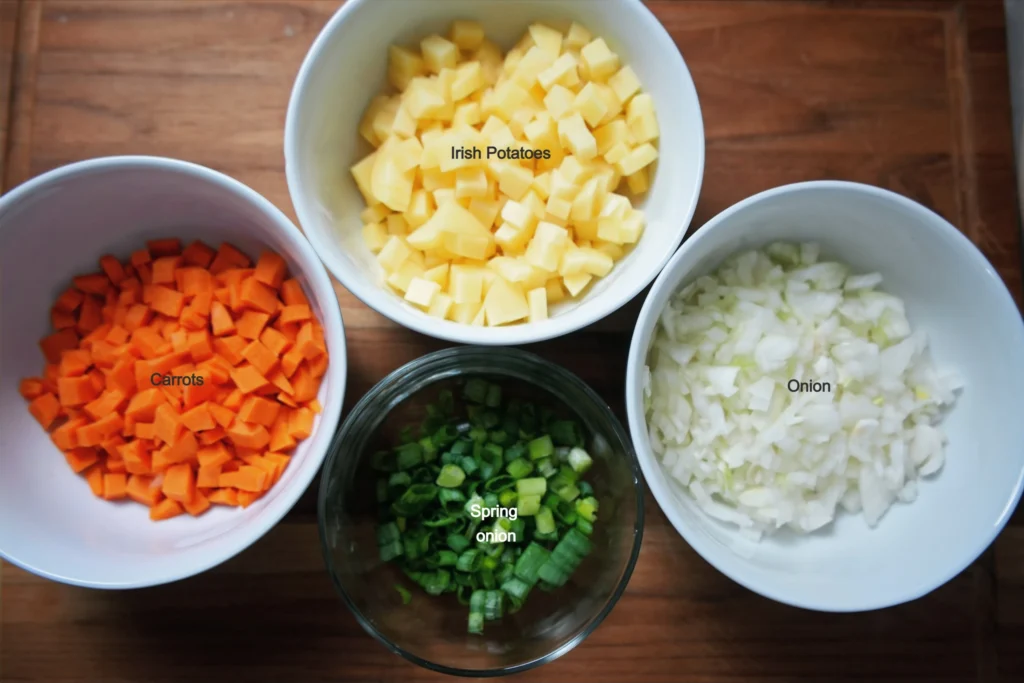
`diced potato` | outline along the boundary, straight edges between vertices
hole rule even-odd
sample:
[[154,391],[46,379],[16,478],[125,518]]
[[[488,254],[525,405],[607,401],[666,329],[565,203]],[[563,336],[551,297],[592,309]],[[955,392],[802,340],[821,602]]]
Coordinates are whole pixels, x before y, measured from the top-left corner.
[[530,209],[531,213],[539,219],[543,218],[546,212],[546,208],[545,203],[535,191],[531,190],[526,194],[521,203],[529,209]]
[[415,137],[409,137],[392,146],[391,157],[392,161],[400,172],[404,172],[419,166],[423,151],[423,148],[419,140]]
[[452,23],[449,35],[451,41],[464,50],[475,50],[481,47],[485,39],[485,33],[481,24],[475,21],[461,20],[457,20]]
[[633,97],[630,101],[627,108],[627,122],[634,142],[638,144],[651,141],[659,136],[659,129],[651,97],[648,93],[643,93]]
[[575,87],[580,81],[578,71],[578,60],[572,53],[565,53],[560,56],[549,66],[538,74],[536,79],[538,84],[546,91],[550,91],[556,84],[569,88]]
[[579,50],[592,41],[592,34],[584,27],[574,22],[571,24],[564,41],[564,46],[568,49],[574,49]]
[[469,325],[473,322],[477,315],[482,309],[482,301],[468,303],[453,303],[449,313],[450,318],[454,321],[462,324]]
[[375,147],[379,146],[382,141],[377,135],[373,127],[374,122],[379,112],[390,102],[391,98],[386,95],[378,95],[373,98],[365,111],[358,128],[360,135]]
[[582,247],[572,251],[566,251],[559,268],[559,274],[567,276],[585,273],[599,277],[604,277],[610,272],[614,264],[613,259],[607,254],[591,247]]
[[451,96],[453,100],[458,101],[467,98],[484,85],[482,68],[479,62],[475,61],[471,61],[459,65],[456,70],[456,75],[451,87]]
[[397,90],[402,91],[406,89],[412,79],[426,73],[426,65],[422,57],[414,51],[400,46],[392,45],[389,49],[389,62],[388,77],[389,81]]
[[535,278],[535,268],[521,259],[504,256],[496,256],[489,261],[487,265],[501,277],[509,282],[516,283],[522,283]]
[[510,199],[501,210],[501,218],[507,223],[519,230],[531,230],[536,225],[538,216],[534,215],[529,207],[522,203]]
[[566,293],[561,283],[561,278],[555,277],[547,281],[545,285],[546,298],[549,305],[556,303],[565,299]]
[[585,183],[580,189],[573,200],[570,214],[570,218],[573,222],[577,222],[591,220],[596,216],[598,209],[598,203],[602,198],[602,194],[599,188],[600,179],[592,178]]
[[561,32],[549,26],[540,23],[536,23],[529,26],[528,31],[530,37],[535,45],[545,51],[551,54],[552,58],[558,57],[561,51],[563,36]]
[[448,292],[455,304],[478,304],[482,299],[483,281],[482,272],[477,268],[458,265],[450,266]]
[[657,149],[649,143],[645,143],[629,152],[628,155],[616,162],[617,169],[624,175],[631,175],[647,166],[657,159],[658,155]]
[[526,230],[518,229],[514,226],[508,223],[502,223],[494,234],[496,244],[506,253],[517,253],[525,249],[532,236],[532,230]]
[[590,78],[596,80],[605,80],[617,71],[619,67],[619,57],[609,49],[605,41],[601,38],[597,38],[580,49],[582,63],[586,65]]
[[428,69],[434,73],[438,73],[445,68],[454,68],[458,62],[459,54],[459,49],[456,44],[438,35],[434,34],[423,39],[420,44],[423,59]]
[[624,249],[620,245],[607,242],[597,242],[594,247],[597,250],[608,255],[615,261],[621,259],[625,253]]
[[547,303],[547,291],[543,286],[527,291],[527,299],[529,311],[528,318],[529,322],[538,322],[548,318]]
[[375,253],[380,252],[388,241],[389,235],[386,228],[380,222],[375,222],[364,225],[362,234],[365,242],[371,251]]
[[434,205],[430,196],[425,189],[420,189],[413,192],[408,209],[402,214],[411,229],[416,229],[428,220],[434,211]]
[[485,259],[493,255],[495,246],[494,238],[489,234],[485,236],[481,235],[474,235],[445,232],[443,246],[449,252],[458,256],[473,259]]
[[410,230],[408,224],[402,214],[390,214],[386,219],[387,234],[391,235],[406,236]]
[[533,46],[526,53],[517,65],[512,75],[512,80],[525,89],[530,89],[538,80],[539,74],[544,71],[554,62],[557,55],[553,55],[539,46]]
[[385,244],[381,249],[377,256],[378,263],[388,272],[396,271],[411,255],[412,250],[406,242],[401,236],[391,235]]
[[592,128],[596,127],[605,117],[609,110],[608,105],[599,93],[595,83],[589,82],[577,94],[574,100],[573,105],[574,109],[581,114],[586,123]]
[[563,178],[574,187],[580,185],[585,179],[587,174],[587,170],[579,161],[575,156],[570,155],[564,158],[559,167],[557,174]]
[[594,276],[586,273],[580,273],[580,274],[563,277],[563,284],[571,296],[575,297],[587,286]]
[[429,268],[424,273],[423,278],[437,283],[443,289],[447,289],[450,264],[445,262]]
[[453,125],[467,125],[474,126],[480,123],[482,114],[479,102],[471,101],[465,101],[456,106],[452,121]]
[[452,298],[444,292],[440,292],[434,296],[432,301],[428,310],[428,314],[441,319],[445,319],[448,315],[453,303]]
[[480,309],[474,317],[470,324],[472,326],[482,327],[486,325],[486,312],[484,307],[481,307]]
[[586,161],[597,156],[597,150],[596,141],[579,112],[575,112],[558,121],[558,129],[560,141],[581,161]]
[[545,172],[535,175],[532,185],[531,186],[531,190],[537,194],[542,200],[546,200],[550,194],[551,176],[551,172]]
[[411,303],[424,308],[429,308],[435,296],[440,293],[441,289],[440,285],[433,281],[420,277],[414,277],[409,283],[406,289],[404,298]]
[[609,163],[613,164],[617,164],[625,159],[631,152],[630,148],[623,142],[618,142],[603,155],[605,160]]
[[624,219],[620,227],[619,232],[623,243],[632,244],[637,242],[643,230],[644,220],[643,212],[636,210],[631,210]]
[[530,189],[533,181],[533,174],[531,170],[523,166],[510,162],[497,162],[501,165],[498,172],[499,190],[514,200],[521,200]]
[[455,186],[455,194],[456,198],[486,198],[490,196],[488,181],[487,175],[482,167],[476,167],[474,168],[464,168],[456,171]]
[[372,178],[373,170],[377,157],[377,151],[368,155],[361,160],[350,169],[359,190],[367,204],[371,206],[381,203],[372,192]]
[[635,195],[641,194],[645,192],[649,189],[649,182],[647,170],[645,167],[626,177],[628,187],[630,192]]
[[382,204],[375,204],[377,205],[367,207],[360,214],[360,218],[364,224],[379,222],[383,222],[392,211]]
[[376,199],[394,211],[401,212],[406,210],[410,204],[415,176],[415,169],[410,169],[403,171],[398,168],[391,155],[384,155],[379,152],[374,164],[371,178],[373,195]]
[[630,98],[640,90],[641,84],[633,69],[626,65],[608,79],[608,84],[612,89],[620,102],[628,102]]
[[556,217],[564,221],[569,219],[572,206],[572,202],[567,199],[563,199],[555,196],[550,196],[546,205],[546,213]]
[[621,118],[616,118],[596,129],[593,132],[597,145],[598,154],[603,156],[610,149],[616,145],[621,143],[631,147],[632,141],[630,135],[629,128],[625,120]]
[[436,205],[440,206],[447,203],[457,203],[457,199],[455,196],[455,192],[454,188],[439,188],[431,193],[432,196]]
[[496,326],[514,322],[528,317],[530,309],[523,291],[518,287],[509,283],[503,278],[497,277],[491,285],[484,300],[483,308],[489,325]]
[[544,99],[544,104],[547,110],[556,121],[559,121],[573,112],[573,107],[575,99],[575,94],[567,88],[561,85],[555,84],[549,91],[547,95]]
[[494,225],[496,219],[502,210],[502,204],[498,199],[484,198],[473,198],[470,203],[468,209],[477,219],[483,225],[489,228]]
[[405,293],[413,280],[421,276],[424,272],[423,266],[410,259],[404,262],[399,268],[389,274],[386,281],[390,285],[397,290]]
[[527,247],[525,258],[528,263],[549,272],[556,272],[563,253],[569,240],[569,234],[566,229],[546,221],[542,221],[538,225],[536,230]]

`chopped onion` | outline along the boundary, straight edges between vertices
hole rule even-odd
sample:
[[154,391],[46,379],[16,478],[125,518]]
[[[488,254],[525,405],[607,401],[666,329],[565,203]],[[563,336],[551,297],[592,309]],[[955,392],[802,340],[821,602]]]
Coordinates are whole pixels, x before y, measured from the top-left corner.
[[731,258],[714,275],[701,277],[674,295],[660,317],[644,374],[644,399],[650,442],[667,473],[681,484],[708,515],[734,525],[755,538],[783,527],[809,533],[834,521],[838,507],[862,515],[874,527],[895,501],[912,502],[918,495],[918,478],[941,470],[947,438],[936,425],[963,385],[955,373],[936,370],[928,357],[925,333],[911,331],[902,300],[874,289],[883,281],[879,273],[854,274],[843,264],[820,260],[817,245],[777,243],[762,251],[747,251]]

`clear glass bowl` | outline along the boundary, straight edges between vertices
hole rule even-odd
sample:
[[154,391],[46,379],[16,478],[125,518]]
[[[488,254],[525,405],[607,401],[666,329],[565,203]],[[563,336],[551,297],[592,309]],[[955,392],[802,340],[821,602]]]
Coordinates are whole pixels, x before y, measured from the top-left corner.
[[[537,356],[513,349],[461,347],[431,353],[394,371],[370,390],[355,406],[334,439],[322,476],[318,505],[319,529],[326,562],[334,586],[365,629],[392,651],[421,666],[443,673],[470,676],[494,676],[518,672],[549,662],[576,646],[600,624],[624,591],[638,557],[643,530],[643,492],[639,466],[628,434],[602,399],[575,375]],[[526,399],[579,418],[587,435],[587,449],[595,460],[586,478],[593,486],[600,505],[592,539],[594,547],[566,585],[550,593],[533,592],[519,612],[487,624],[483,636],[467,634],[467,609],[451,595],[433,597],[412,585],[397,567],[380,562],[376,541],[375,474],[369,470],[369,453],[396,445],[402,428],[421,423],[427,405],[436,402],[439,391],[473,375],[500,382],[506,394]],[[404,606],[395,584],[412,588],[413,598]]]

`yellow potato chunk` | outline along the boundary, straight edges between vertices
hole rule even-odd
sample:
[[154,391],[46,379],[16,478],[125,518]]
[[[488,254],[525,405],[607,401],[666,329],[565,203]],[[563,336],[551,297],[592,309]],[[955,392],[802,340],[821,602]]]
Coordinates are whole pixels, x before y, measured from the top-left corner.
[[389,236],[385,227],[380,222],[374,222],[364,225],[363,230],[363,237],[365,242],[372,252],[377,253],[381,251],[387,243]]
[[610,50],[603,38],[598,38],[581,48],[580,53],[582,62],[587,68],[590,78],[597,80],[604,80],[616,72],[619,66],[618,56]]
[[477,50],[484,42],[485,36],[485,32],[481,24],[475,21],[457,20],[452,23],[449,35],[450,40],[463,50]]
[[477,268],[458,265],[454,265],[450,267],[448,292],[455,304],[473,304],[478,303],[482,300],[483,284],[482,272]]
[[526,250],[525,259],[529,264],[550,272],[556,272],[563,253],[569,240],[569,234],[566,229],[547,221],[541,221],[538,226]]
[[530,322],[537,322],[548,318],[547,299],[547,290],[543,287],[538,287],[527,292],[527,299],[529,311],[528,318]]
[[444,292],[440,292],[434,296],[427,312],[431,316],[439,318],[443,320],[447,317],[452,306],[453,302],[450,296]]
[[560,120],[573,112],[573,107],[575,100],[575,94],[566,87],[556,83],[549,91],[543,102],[547,110],[555,120]]
[[580,114],[576,112],[558,121],[558,132],[561,143],[569,148],[578,159],[586,161],[597,156],[597,150],[596,141],[593,135],[587,127],[585,121]]
[[441,292],[441,286],[436,282],[420,277],[413,277],[409,283],[405,291],[405,300],[418,306],[425,308],[429,308],[435,296]]
[[564,43],[565,48],[579,50],[592,41],[592,34],[586,28],[579,24],[574,22],[570,27],[565,38]]
[[544,24],[536,23],[529,26],[528,33],[534,44],[552,56],[552,58],[556,58],[560,55],[563,40],[563,36],[561,32]]
[[627,108],[627,122],[634,142],[638,144],[651,141],[659,136],[659,128],[655,114],[652,100],[649,94],[643,93],[632,98]]
[[392,45],[389,49],[389,62],[388,77],[389,81],[397,90],[404,91],[412,79],[426,73],[426,65],[423,59],[419,54],[400,46]]
[[526,297],[520,288],[509,283],[501,277],[497,277],[490,287],[484,300],[483,308],[489,325],[496,326],[511,323],[528,317],[530,311]]
[[449,315],[452,320],[459,323],[467,325],[472,324],[476,317],[482,310],[482,301],[468,303],[453,303],[450,310]]
[[456,44],[438,35],[434,34],[423,39],[420,44],[424,62],[429,70],[434,73],[440,73],[443,68],[455,68],[459,57],[459,49]]
[[608,158],[608,162],[615,163],[619,171],[624,175],[631,175],[643,169],[657,159],[658,155],[657,149],[649,143],[644,144],[632,150],[625,157],[615,162]]
[[641,84],[633,69],[626,65],[608,79],[608,84],[612,89],[620,102],[628,102],[630,98],[640,90]]

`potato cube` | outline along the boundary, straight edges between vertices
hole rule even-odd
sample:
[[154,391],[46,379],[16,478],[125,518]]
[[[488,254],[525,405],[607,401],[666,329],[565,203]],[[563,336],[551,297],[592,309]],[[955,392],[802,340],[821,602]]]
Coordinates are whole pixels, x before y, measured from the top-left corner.
[[420,55],[413,51],[393,44],[389,49],[389,57],[388,78],[390,83],[399,91],[404,91],[412,79],[426,73],[426,64]]
[[[460,126],[450,128],[445,134],[439,166],[442,171],[450,171],[466,167],[479,166],[483,165],[487,143],[483,135],[471,126]],[[456,151],[462,152],[456,158]]]
[[534,267],[519,258],[504,256],[496,256],[488,261],[487,266],[501,277],[510,282],[515,283],[521,283],[534,277]]
[[400,98],[391,98],[381,107],[377,111],[371,124],[374,134],[378,140],[385,141],[393,133],[393,124],[397,113],[401,103]]
[[528,122],[523,128],[523,133],[527,140],[537,149],[550,149],[557,146],[559,142],[558,140],[557,127],[554,117],[546,110],[536,114],[532,121]]
[[497,245],[502,248],[503,252],[507,254],[520,252],[526,247],[532,236],[532,230],[520,230],[508,223],[502,223],[494,234],[494,238]]
[[600,189],[600,179],[591,178],[580,189],[573,200],[570,215],[570,219],[574,222],[587,221],[596,217],[598,211],[599,203],[603,198],[603,193]]
[[627,197],[613,193],[608,193],[603,199],[599,215],[602,218],[607,217],[624,218],[632,208],[630,201]]
[[529,264],[550,272],[556,272],[563,254],[569,241],[569,234],[566,229],[550,222],[541,221],[538,225],[534,234],[527,247],[525,259]]
[[480,123],[482,114],[479,102],[471,101],[465,101],[456,106],[452,121],[453,126],[458,125],[467,125],[474,126]]
[[377,157],[377,151],[370,154],[352,166],[350,170],[360,192],[369,206],[381,204],[372,191],[372,176]]
[[458,265],[451,265],[449,273],[449,279],[448,292],[455,304],[470,304],[479,303],[482,299],[483,280],[481,270],[477,268]]
[[561,32],[549,26],[540,23],[536,23],[529,26],[528,31],[530,37],[536,46],[551,54],[553,59],[558,57],[561,51],[563,36]]
[[467,258],[480,260],[488,258],[494,253],[495,243],[491,233],[485,236],[453,233],[447,232],[443,235],[443,245],[445,249],[455,255]]
[[539,219],[543,217],[546,212],[545,200],[544,202],[535,191],[530,190],[521,202],[525,206],[530,209],[531,213]]
[[380,252],[388,241],[389,236],[385,226],[378,222],[372,222],[363,226],[362,232],[363,238],[371,252],[376,253]]
[[544,99],[544,104],[546,109],[556,121],[559,121],[572,113],[575,99],[575,94],[567,88],[561,85],[555,84],[549,91],[547,95]]
[[538,74],[536,79],[538,84],[546,91],[550,91],[556,84],[569,88],[576,86],[580,81],[578,71],[578,60],[572,53],[565,53],[558,57],[553,63]]
[[453,303],[452,299],[447,293],[441,292],[434,296],[428,310],[428,315],[442,319],[447,318]]
[[484,40],[479,47],[472,55],[473,60],[481,62],[485,83],[490,86],[495,84],[498,78],[503,73],[503,59],[501,49],[496,45],[490,41]]
[[513,200],[508,200],[502,209],[501,214],[503,221],[513,226],[518,230],[531,230],[535,227],[538,217],[533,214],[528,206],[520,202]]
[[410,114],[417,120],[431,118],[444,109],[447,103],[439,87],[436,79],[432,80],[425,77],[415,77],[410,82],[401,97],[402,103]]
[[603,83],[594,83],[597,95],[605,104],[607,110],[599,125],[605,124],[624,113],[623,103],[619,99],[612,88],[608,85]]
[[503,206],[500,201],[491,197],[485,198],[473,198],[469,204],[468,209],[477,219],[484,226],[490,228],[502,210]]
[[605,160],[609,163],[616,164],[622,161],[630,154],[631,150],[625,143],[619,142],[612,147],[603,155]]
[[574,155],[569,155],[564,158],[558,169],[557,174],[563,178],[570,184],[574,186],[580,185],[586,178],[587,174],[587,170]]
[[500,165],[497,172],[499,184],[499,190],[514,200],[520,200],[525,196],[533,181],[533,173],[530,169],[515,163],[498,161]]
[[395,235],[404,236],[408,234],[409,230],[408,224],[402,214],[390,214],[386,220],[387,233],[390,235]]
[[431,193],[432,196],[436,205],[440,206],[447,203],[456,203],[457,201],[454,188],[439,188]]
[[435,169],[439,167],[442,159],[446,153],[450,155],[450,149],[445,149],[445,132],[438,130],[430,130],[421,132],[420,139],[423,150],[419,164],[421,169]]
[[377,256],[377,260],[386,272],[394,272],[404,263],[408,260],[412,253],[412,250],[405,240],[401,236],[391,235],[380,251]]
[[571,200],[561,198],[554,196],[550,196],[546,204],[546,213],[556,217],[564,221],[568,220],[572,206]]
[[436,282],[420,277],[414,277],[409,283],[405,291],[404,299],[418,306],[425,308],[429,308],[435,296],[440,293],[441,287]]
[[513,115],[530,97],[528,90],[516,81],[509,80],[497,84],[490,94],[489,100],[486,96],[482,104],[485,115],[495,114],[505,121],[509,120]]
[[628,104],[626,119],[634,142],[638,144],[651,141],[659,136],[659,128],[651,96],[645,92],[632,98]]
[[416,120],[412,116],[404,105],[400,105],[396,112],[393,120],[391,129],[393,134],[405,138],[410,138],[415,137],[418,125]]
[[439,73],[444,68],[455,68],[459,58],[459,49],[456,44],[438,35],[434,34],[422,39],[420,46],[424,61],[428,69],[434,73]]
[[585,85],[577,94],[574,100],[573,106],[576,111],[580,113],[588,125],[595,128],[605,117],[609,110],[609,107],[598,91],[597,84],[590,82]]
[[636,210],[631,210],[623,220],[619,229],[619,233],[623,243],[632,244],[638,241],[643,230],[644,224],[644,215],[642,211]]
[[[609,49],[605,41],[601,38],[597,38],[580,49],[582,63],[586,66],[591,79],[602,81],[614,74],[619,69],[619,60],[617,55]],[[428,57],[427,62],[429,67],[430,62]]]
[[484,300],[483,308],[489,325],[495,326],[509,323],[528,317],[529,313],[529,306],[522,290],[498,276],[491,285]]
[[567,49],[574,49],[579,50],[592,41],[592,34],[584,27],[577,23],[573,22],[570,27],[565,38],[564,45]]
[[641,169],[630,175],[626,178],[629,191],[635,195],[641,194],[645,192],[649,189],[649,181],[646,167]]
[[457,67],[455,78],[451,85],[451,96],[453,100],[458,101],[467,98],[480,88],[484,86],[482,68],[479,62],[475,61],[463,63]]
[[434,205],[430,196],[425,189],[420,189],[413,192],[408,209],[402,214],[411,229],[416,229],[428,220],[432,214],[434,209]]
[[562,283],[572,297],[576,297],[587,285],[592,280],[593,276],[586,273],[579,274],[563,277]]
[[539,74],[544,71],[554,62],[557,55],[553,55],[536,45],[528,50],[516,66],[511,79],[525,89],[530,89],[537,83]]
[[616,118],[594,130],[593,132],[597,145],[598,154],[603,156],[606,152],[617,144],[622,143],[630,147],[632,142],[626,121],[622,118]]
[[423,278],[437,283],[443,289],[447,289],[450,266],[447,261],[438,265],[430,267],[424,273]]
[[615,262],[610,255],[591,247],[582,247],[571,254],[567,253],[564,257],[559,272],[564,276],[585,273],[599,277],[605,277],[611,270]]
[[472,326],[482,327],[486,325],[486,309],[482,306],[473,319],[470,323],[471,327]]
[[596,141],[578,111],[558,121],[559,138],[565,146],[569,148],[580,161],[586,161],[594,158],[597,154]]
[[608,79],[608,84],[612,89],[620,102],[628,102],[630,98],[640,90],[641,86],[640,82],[633,69],[629,66],[625,66]]
[[423,148],[419,140],[415,137],[408,137],[397,143],[391,147],[391,158],[397,169],[402,172],[407,171],[419,165],[423,152]]
[[527,291],[527,299],[529,311],[528,318],[529,322],[538,322],[548,318],[547,303],[547,291],[543,286]]
[[481,47],[485,39],[485,33],[481,24],[475,21],[461,20],[452,21],[449,37],[458,47],[464,50],[475,50]]
[[482,301],[468,303],[453,303],[449,315],[452,320],[461,324],[470,325],[482,309]]
[[360,218],[364,224],[379,222],[383,222],[392,211],[382,204],[375,204],[377,205],[367,207],[360,214]]
[[611,257],[614,261],[622,258],[625,252],[622,246],[614,243],[597,241],[594,245],[593,248]]
[[371,101],[364,112],[363,116],[358,127],[359,134],[371,144],[375,147],[379,146],[383,141],[378,137],[373,128],[373,123],[378,113],[390,102],[391,98],[385,95],[377,95]]
[[537,194],[542,200],[546,200],[550,194],[551,177],[553,173],[549,172],[545,172],[535,175],[532,185],[531,186],[531,190]]
[[630,151],[628,155],[617,162],[616,166],[622,175],[631,175],[647,166],[657,159],[658,155],[657,149],[649,143],[645,143],[640,146]]
[[421,265],[411,259],[404,262],[399,268],[388,275],[386,282],[395,289],[402,292],[406,292],[412,281],[423,274],[424,270]]
[[394,211],[401,212],[406,210],[410,204],[414,181],[416,173],[414,169],[400,170],[394,162],[391,155],[379,152],[373,167],[371,180],[373,195],[379,201]]
[[456,198],[486,198],[490,196],[490,190],[486,173],[482,167],[477,167],[473,168],[462,168],[455,172],[455,194]]
[[546,282],[544,286],[546,294],[547,302],[550,305],[564,300],[566,296],[566,292],[562,285],[561,278],[556,276]]

